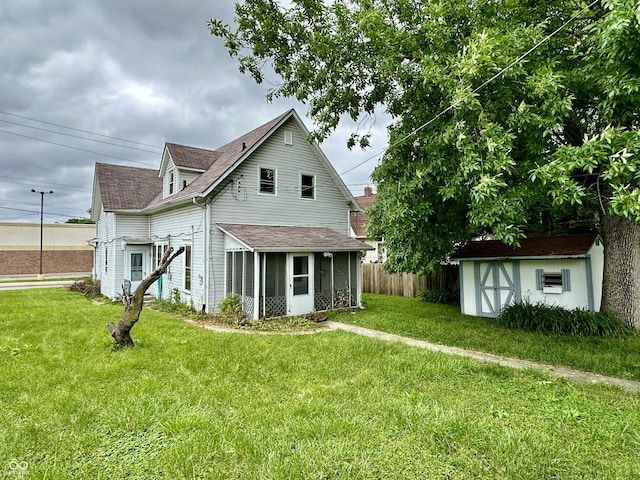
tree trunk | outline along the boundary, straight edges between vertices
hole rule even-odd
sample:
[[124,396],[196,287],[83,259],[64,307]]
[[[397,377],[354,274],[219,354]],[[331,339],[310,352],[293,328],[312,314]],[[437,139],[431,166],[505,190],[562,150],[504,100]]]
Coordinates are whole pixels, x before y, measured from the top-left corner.
[[602,216],[601,230],[604,243],[604,272],[601,310],[609,312],[637,330],[640,330],[640,226],[634,220],[626,219],[605,212]]
[[123,282],[123,301],[125,304],[125,312],[118,322],[117,326],[111,322],[107,323],[107,328],[117,344],[129,347],[133,347],[134,343],[130,335],[130,331],[138,320],[143,306],[144,295],[147,289],[165,273],[171,262],[185,250],[183,246],[174,253],[171,246],[165,253],[158,267],[148,276],[144,280],[143,279],[132,295]]

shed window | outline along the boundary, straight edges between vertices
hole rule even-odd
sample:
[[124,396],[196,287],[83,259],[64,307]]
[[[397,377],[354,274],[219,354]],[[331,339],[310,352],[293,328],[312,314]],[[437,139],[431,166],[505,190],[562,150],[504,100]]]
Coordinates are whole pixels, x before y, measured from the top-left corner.
[[536,289],[544,291],[546,293],[559,293],[567,291],[571,291],[570,278],[570,269],[562,269],[559,271],[546,271],[543,269],[536,269]]

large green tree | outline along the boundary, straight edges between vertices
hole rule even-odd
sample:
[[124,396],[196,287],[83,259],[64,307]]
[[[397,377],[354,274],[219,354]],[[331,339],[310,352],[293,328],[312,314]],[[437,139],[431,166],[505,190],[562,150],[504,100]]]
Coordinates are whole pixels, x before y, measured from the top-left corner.
[[[371,228],[385,236],[390,256],[389,267],[396,270],[419,271],[432,268],[450,253],[454,244],[485,233],[512,244],[535,230],[547,230],[561,219],[587,218],[602,234],[605,246],[605,271],[602,306],[640,329],[640,25],[639,2],[630,0],[602,0],[589,3],[577,0],[370,0],[294,0],[286,7],[273,0],[247,0],[237,5],[234,28],[211,19],[211,34],[223,38],[230,54],[238,58],[241,70],[260,82],[272,71],[283,81],[267,95],[293,97],[308,104],[316,125],[315,138],[321,141],[335,129],[345,114],[356,120],[383,107],[391,118],[389,147],[372,174],[379,195],[371,212]],[[368,133],[354,132],[349,145],[368,146]]]

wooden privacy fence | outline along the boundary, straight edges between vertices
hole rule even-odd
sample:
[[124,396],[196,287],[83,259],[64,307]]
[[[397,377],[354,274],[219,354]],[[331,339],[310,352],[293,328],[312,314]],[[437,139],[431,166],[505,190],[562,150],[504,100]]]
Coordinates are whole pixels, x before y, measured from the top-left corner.
[[419,275],[411,273],[392,274],[385,271],[383,264],[375,263],[366,263],[362,265],[363,281],[363,293],[369,293],[382,294],[411,297],[415,297],[417,292],[424,290],[438,290],[459,292],[459,269],[458,265],[443,265],[438,271],[425,275]]

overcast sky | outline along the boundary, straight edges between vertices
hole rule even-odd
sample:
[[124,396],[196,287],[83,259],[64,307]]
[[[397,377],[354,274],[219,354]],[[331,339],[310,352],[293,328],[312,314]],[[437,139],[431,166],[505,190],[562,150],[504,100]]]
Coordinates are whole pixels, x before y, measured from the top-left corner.
[[[206,20],[216,17],[229,23],[233,21],[233,0],[1,0],[0,5],[0,159],[0,222],[40,222],[40,195],[30,191],[54,191],[53,195],[45,195],[44,223],[61,223],[72,217],[87,217],[90,206],[95,161],[158,169],[162,148],[165,141],[212,149],[219,147],[291,108],[296,108],[309,129],[313,128],[306,106],[287,99],[269,103],[264,98],[270,85],[256,85],[250,77],[241,75],[220,40],[210,35]],[[347,122],[321,147],[340,174],[384,150],[387,139],[384,122],[379,119],[374,128],[373,147],[365,152],[346,149],[346,140],[355,126]],[[377,160],[373,159],[342,177],[355,196],[361,193]]]

